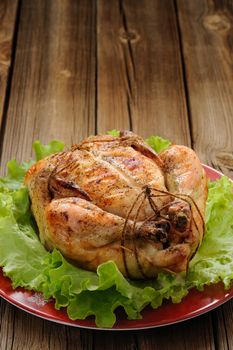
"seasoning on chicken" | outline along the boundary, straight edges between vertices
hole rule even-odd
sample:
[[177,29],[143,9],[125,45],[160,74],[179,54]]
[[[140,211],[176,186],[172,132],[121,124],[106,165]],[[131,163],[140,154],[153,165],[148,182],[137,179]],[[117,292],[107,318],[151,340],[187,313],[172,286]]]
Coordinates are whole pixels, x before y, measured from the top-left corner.
[[195,152],[188,147],[173,145],[158,156],[138,135],[125,131],[118,137],[107,135],[91,136],[68,151],[55,154],[38,162],[30,168],[26,175],[25,182],[28,187],[32,205],[32,210],[39,228],[41,242],[49,249],[58,248],[65,256],[84,268],[95,271],[99,264],[113,259],[124,276],[131,278],[154,278],[159,272],[164,270],[176,273],[187,270],[189,261],[202,241],[204,230],[204,214],[207,195],[207,185],[205,173]]

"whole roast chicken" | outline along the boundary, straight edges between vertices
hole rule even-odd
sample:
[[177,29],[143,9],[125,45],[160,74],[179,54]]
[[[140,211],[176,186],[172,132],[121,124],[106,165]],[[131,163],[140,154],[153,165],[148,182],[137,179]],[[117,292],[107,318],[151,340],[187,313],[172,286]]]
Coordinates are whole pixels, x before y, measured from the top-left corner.
[[187,270],[189,261],[195,253],[202,240],[204,229],[204,215],[207,196],[207,186],[206,175],[198,158],[194,151],[184,146],[173,145],[158,155],[137,135],[124,130],[119,137],[104,135],[91,136],[67,151],[58,153],[41,160],[31,167],[26,175],[25,182],[29,190],[33,213],[39,228],[41,242],[50,250],[55,247],[61,251],[63,255],[85,269],[96,270],[99,264],[111,260],[115,261],[120,271],[128,278],[152,278],[164,270],[176,273]]

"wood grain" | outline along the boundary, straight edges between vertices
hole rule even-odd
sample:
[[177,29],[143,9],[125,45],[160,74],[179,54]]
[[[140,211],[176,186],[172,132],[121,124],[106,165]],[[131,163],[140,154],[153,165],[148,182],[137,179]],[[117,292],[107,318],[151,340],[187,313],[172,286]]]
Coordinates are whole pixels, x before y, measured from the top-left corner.
[[[232,328],[232,316],[231,319],[228,318],[227,326],[226,326],[224,318],[225,320],[224,311],[223,313],[224,308],[220,307],[212,312],[213,327],[213,331],[214,335],[216,348],[222,350],[227,350],[232,348],[232,346],[228,347],[228,343],[232,345],[232,332],[231,334]],[[233,303],[229,302],[225,305],[227,305],[227,310],[231,310],[232,312],[232,304]],[[228,312],[228,316],[229,316],[229,311],[225,311]]]
[[8,350],[12,349],[12,345],[14,340],[14,326],[15,312],[16,308],[2,299],[0,299],[0,349],[3,350]]
[[[13,76],[6,123],[1,163],[5,164],[8,159],[15,157],[20,161],[28,159],[31,155],[32,142],[39,137],[44,143],[53,138],[63,139],[69,145],[94,132],[95,125],[95,2],[82,0],[76,2],[59,0],[55,1],[42,0],[38,1],[24,0],[22,4]],[[66,327],[51,323],[32,316],[1,301],[1,326],[0,349],[39,349],[90,349],[92,345],[92,334],[78,329],[70,330]]]
[[224,344],[224,347],[219,346],[219,349],[224,349],[228,347],[228,349],[233,349],[233,302],[229,302],[223,306],[220,311],[216,309],[216,317],[219,318],[221,314],[222,321],[221,323],[217,322],[216,323],[217,327],[222,327],[220,330],[218,339],[220,344]]
[[211,320],[210,314],[204,315],[196,319],[173,325],[152,330],[144,331],[143,338],[139,332],[138,337],[138,341],[137,341],[139,349],[144,350],[150,349],[157,350],[176,350],[185,349],[190,350],[203,349],[214,350],[215,348],[213,335],[211,327],[209,327]]
[[130,331],[132,332],[127,332],[127,335],[124,331],[120,331],[116,333],[101,331],[100,332],[96,332],[95,337],[95,349],[98,350],[108,349],[109,350],[133,350],[137,349],[137,345],[135,335],[136,332]]
[[144,137],[155,134],[167,137],[178,143],[190,144],[185,96],[183,81],[178,32],[173,1],[168,0],[162,1],[152,1],[148,0],[138,1],[131,0],[121,1],[107,1],[101,0],[98,7],[98,129],[101,133],[112,128],[131,128]]
[[[169,138],[175,142],[190,145],[190,135],[185,93],[181,55],[176,13],[173,1],[133,1],[128,0],[124,1],[99,1],[97,16],[97,51],[98,55],[97,74],[97,101],[98,131],[103,133],[112,128],[121,129],[129,127],[144,137],[153,134],[158,134]],[[132,348],[136,346],[140,349],[175,349],[179,350],[186,349],[187,344],[194,343],[193,348],[208,349],[214,348],[211,318],[203,318],[203,323],[193,321],[188,327],[179,325],[169,329],[172,335],[169,339],[169,343],[164,331],[139,332],[134,339],[131,335],[126,337],[121,332],[111,343],[112,336],[98,334],[95,339],[95,343],[98,349],[104,344],[112,349],[117,349],[118,345],[123,348]]]
[[6,91],[8,83],[8,75],[12,60],[12,47],[13,39],[15,28],[16,19],[18,4],[18,0],[11,0],[9,1],[5,0],[0,1],[0,124],[1,126],[3,116],[3,112],[5,103]]
[[8,313],[14,315],[14,328],[9,321],[7,326],[11,326],[10,332],[12,332],[13,336],[4,330],[3,334],[5,337],[5,343],[2,341],[0,348],[6,350],[10,349],[15,350],[27,349],[40,350],[59,350],[70,349],[68,350],[82,349],[89,350],[93,348],[93,336],[91,331],[85,330],[80,331],[79,329],[65,326],[37,318],[20,310],[15,308],[14,313]]
[[[202,161],[220,170],[225,174],[233,178],[233,62],[233,9],[232,2],[226,1],[211,0],[207,1],[189,1],[179,0],[177,1],[186,76],[187,82],[190,116],[192,123],[192,136],[193,146],[199,155]],[[220,308],[213,313],[213,318],[214,336],[217,349],[231,349],[233,341],[232,332],[232,320],[229,316],[228,308],[232,309],[233,302],[228,302],[225,309]]]
[[207,163],[219,169],[226,174],[233,177],[233,64],[233,13],[232,2],[216,0],[202,1],[204,0],[190,1],[178,0],[178,10],[179,16],[187,82],[190,108],[192,123],[192,131],[193,145],[203,162]]
[[94,132],[95,118],[95,10],[94,1],[64,1],[60,0],[54,1],[35,1],[25,0],[22,4],[13,80],[8,112],[5,136],[3,151],[2,164],[13,157],[19,160],[26,159],[31,156],[32,142],[38,138],[44,143],[54,138],[61,139],[69,145]]
[[[232,39],[232,1],[210,0],[163,0],[118,0],[101,1],[44,0],[38,1],[22,0],[14,67],[4,135],[1,165],[14,156],[20,161],[31,157],[31,144],[36,137],[47,143],[52,138],[60,138],[69,145],[96,131],[103,132],[112,128],[130,128],[142,135],[158,134],[187,145],[193,144],[203,161],[214,165],[228,174],[232,169]],[[187,350],[233,349],[232,326],[232,302],[214,312],[183,323],[158,329],[135,332],[111,332],[81,330],[44,321],[22,311],[1,300],[0,305],[0,349],[59,349],[146,349]],[[0,24],[0,33],[4,32],[2,22],[10,34],[14,32],[14,17],[0,7],[0,14],[7,13]],[[4,84],[0,86],[0,111],[3,106],[5,89]],[[7,9],[12,8],[14,1],[1,1]],[[4,41],[0,35],[0,47]],[[191,122],[191,133],[189,126],[189,118]]]

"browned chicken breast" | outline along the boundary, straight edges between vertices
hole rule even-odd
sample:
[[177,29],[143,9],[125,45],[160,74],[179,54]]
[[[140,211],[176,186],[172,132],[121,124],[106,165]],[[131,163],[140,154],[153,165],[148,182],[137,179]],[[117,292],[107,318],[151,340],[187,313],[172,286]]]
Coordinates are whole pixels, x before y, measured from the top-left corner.
[[98,265],[112,259],[124,275],[130,278],[150,278],[156,276],[160,270],[175,272],[186,271],[190,260],[201,241],[204,231],[204,215],[207,192],[206,176],[199,160],[193,150],[184,146],[173,145],[158,156],[140,137],[130,132],[121,132],[120,137],[105,135],[91,136],[68,151],[55,154],[40,161],[31,167],[26,175],[25,182],[28,187],[34,215],[38,225],[41,241],[49,249],[58,248],[64,255],[85,269],[96,270]]

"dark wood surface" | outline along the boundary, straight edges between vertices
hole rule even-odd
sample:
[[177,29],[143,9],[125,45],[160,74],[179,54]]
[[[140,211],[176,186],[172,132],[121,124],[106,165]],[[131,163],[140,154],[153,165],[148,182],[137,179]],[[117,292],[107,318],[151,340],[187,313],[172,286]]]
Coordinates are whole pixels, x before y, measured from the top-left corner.
[[[145,137],[155,133],[167,137],[175,142],[192,146],[197,152],[202,161],[233,177],[233,8],[232,1],[214,0],[111,0],[107,1],[77,0],[42,0],[38,1],[24,0],[0,0],[0,69],[1,173],[3,174],[6,161],[12,158],[27,160],[31,155],[31,144],[36,138],[46,142],[54,138],[63,139],[68,146],[95,132],[103,133],[110,129],[131,129]],[[63,326],[31,316],[1,299],[0,304],[0,349],[154,349],[159,350],[208,349],[233,349],[232,302],[198,318],[171,326],[149,330],[124,332],[94,331]]]
[[7,86],[9,74],[9,69],[10,69],[13,56],[13,51],[12,51],[16,20],[17,18],[17,14],[18,0],[12,0],[8,1],[1,1],[0,4],[0,123],[1,123],[4,110],[6,96]]

